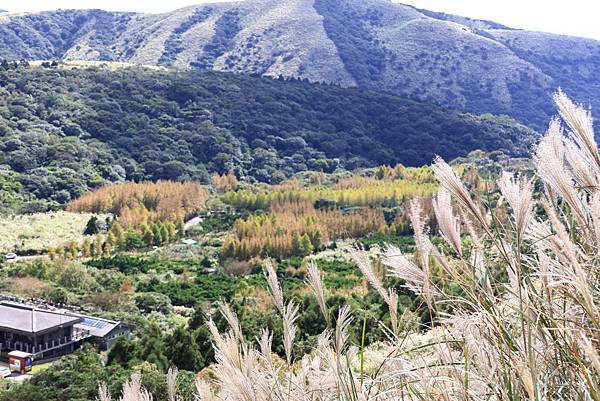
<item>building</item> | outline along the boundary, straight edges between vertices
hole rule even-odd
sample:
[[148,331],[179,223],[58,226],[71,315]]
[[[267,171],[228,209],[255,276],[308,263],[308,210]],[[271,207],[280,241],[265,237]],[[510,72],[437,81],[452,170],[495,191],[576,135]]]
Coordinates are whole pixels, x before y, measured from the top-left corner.
[[102,350],[106,350],[110,348],[117,338],[124,336],[128,337],[131,335],[132,327],[121,322],[102,319],[94,317],[80,315],[84,319],[79,323],[75,324],[75,329],[82,331],[86,331],[89,333],[90,339],[96,346]]
[[82,315],[66,311],[58,311],[29,305],[21,303],[2,301],[0,305],[0,352],[9,351],[19,351],[32,354],[34,359],[39,360],[64,355],[72,352],[84,342],[90,342],[104,350],[110,348],[116,339],[121,336],[129,336],[132,330],[131,326],[119,322]]
[[62,355],[73,351],[76,343],[90,335],[86,331],[82,331],[73,327],[78,323],[82,322],[84,318],[71,314],[40,309],[30,306],[16,303],[2,302],[0,306],[0,351],[20,351],[33,354],[34,358],[44,358]]

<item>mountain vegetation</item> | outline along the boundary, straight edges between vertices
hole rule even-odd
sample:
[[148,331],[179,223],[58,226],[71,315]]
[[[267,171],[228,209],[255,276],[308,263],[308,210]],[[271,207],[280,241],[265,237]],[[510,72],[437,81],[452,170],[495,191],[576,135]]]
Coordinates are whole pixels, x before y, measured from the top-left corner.
[[304,82],[266,79],[203,71],[176,72],[158,71],[140,68],[64,67],[47,63],[39,67],[4,63],[0,69],[0,209],[33,212],[56,208],[102,185],[127,181],[168,180],[209,182],[212,174],[225,174],[231,171],[240,179],[274,183],[306,170],[331,172],[339,168],[348,169],[386,164],[424,165],[436,154],[452,159],[475,149],[499,150],[512,155],[524,155],[537,136],[533,131],[506,117],[475,116],[389,95]]
[[477,20],[419,9],[387,0],[247,0],[242,2],[203,4],[159,15],[108,12],[99,10],[65,10],[25,14],[5,14],[0,20],[0,59],[17,60],[81,60],[114,61],[175,68],[197,68],[277,77],[299,78],[397,94],[478,114],[487,112],[509,115],[538,130],[543,130],[553,111],[551,94],[559,85],[577,99],[599,105],[600,86],[595,78],[600,71],[600,41],[513,29],[493,22]]

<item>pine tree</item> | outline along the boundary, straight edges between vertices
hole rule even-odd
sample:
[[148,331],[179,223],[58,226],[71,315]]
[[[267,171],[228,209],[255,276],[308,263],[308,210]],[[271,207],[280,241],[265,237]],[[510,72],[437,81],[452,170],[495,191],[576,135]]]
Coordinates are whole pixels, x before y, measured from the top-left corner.
[[177,221],[176,228],[178,237],[182,238],[185,234],[185,224],[182,218],[179,218]]
[[110,243],[108,241],[104,243],[103,250],[103,255],[107,257],[111,256],[111,252],[112,248]]
[[177,237],[177,231],[175,225],[170,221],[166,223],[170,240],[172,241],[176,239]]
[[153,241],[154,245],[160,245],[163,241],[160,228],[157,223],[152,224]]
[[170,240],[169,230],[166,222],[163,222],[160,226],[160,233],[162,241],[162,243],[168,243]]
[[294,233],[292,237],[292,254],[296,256],[300,256],[303,255],[302,245],[301,243],[301,239],[299,235]]
[[300,247],[301,251],[300,255],[305,256],[307,256],[313,253],[314,248],[308,235],[304,234],[300,239]]
[[145,224],[143,224],[141,228],[143,240],[147,246],[151,246],[154,242],[154,235],[151,229]]
[[81,247],[82,256],[85,258],[89,258],[91,255],[91,242],[88,237],[83,240]]
[[98,234],[94,240],[93,247],[93,255],[97,257],[101,257],[103,254],[104,235]]

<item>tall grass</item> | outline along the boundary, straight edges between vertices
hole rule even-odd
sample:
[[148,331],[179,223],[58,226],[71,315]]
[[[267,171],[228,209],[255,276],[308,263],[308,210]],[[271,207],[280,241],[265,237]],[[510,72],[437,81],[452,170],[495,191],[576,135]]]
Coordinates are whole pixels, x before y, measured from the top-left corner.
[[[490,202],[475,200],[449,165],[439,158],[434,161],[433,170],[442,187],[435,205],[436,218],[448,247],[444,252],[431,243],[419,203],[412,203],[410,214],[418,250],[414,256],[403,255],[398,249],[389,248],[381,258],[389,274],[402,278],[407,288],[421,298],[433,318],[417,332],[400,332],[394,327],[388,329],[389,338],[367,348],[348,342],[348,327],[362,323],[360,316],[352,317],[348,307],[340,308],[337,318],[321,335],[313,352],[297,359],[288,345],[296,333],[294,322],[297,309],[293,302],[284,300],[274,270],[268,265],[266,272],[274,303],[286,326],[286,360],[277,359],[271,352],[272,334],[265,330],[256,345],[245,340],[235,314],[223,311],[231,327],[229,332],[219,333],[211,322],[217,361],[212,368],[214,380],[210,383],[198,381],[198,400],[296,400],[600,400],[600,315],[599,311],[600,181],[600,162],[589,112],[558,91],[555,99],[567,131],[558,120],[553,121],[547,134],[535,150],[536,177],[503,175],[497,184],[503,200],[511,210],[510,219],[499,219]],[[353,256],[370,283],[387,303],[391,313],[397,313],[394,290],[385,288],[383,282],[372,269],[367,255],[357,249]],[[319,274],[311,266],[311,285],[320,304],[327,304],[327,291],[319,281]],[[535,196],[533,189],[536,180],[543,189],[540,196]],[[461,296],[452,295],[445,289],[459,286]],[[459,241],[460,228],[470,237],[470,241]],[[140,388],[140,397],[126,400],[142,400],[146,394]],[[127,395],[138,384],[125,386]]]

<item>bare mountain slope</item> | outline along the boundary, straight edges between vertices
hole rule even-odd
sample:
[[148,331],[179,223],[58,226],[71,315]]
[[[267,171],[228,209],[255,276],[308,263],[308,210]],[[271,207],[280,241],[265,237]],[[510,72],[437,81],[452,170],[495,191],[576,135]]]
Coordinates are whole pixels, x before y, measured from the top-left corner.
[[3,14],[0,18],[0,59],[71,59],[120,61],[180,68],[188,67],[272,76],[296,77],[399,94],[477,113],[506,113],[540,129],[552,112],[550,93],[560,85],[574,97],[592,104],[600,104],[600,42],[591,40],[510,29],[499,24],[422,10],[386,0],[247,0],[242,2],[207,4],[185,8],[161,15],[104,12],[99,10],[77,11],[70,10],[21,15]]

